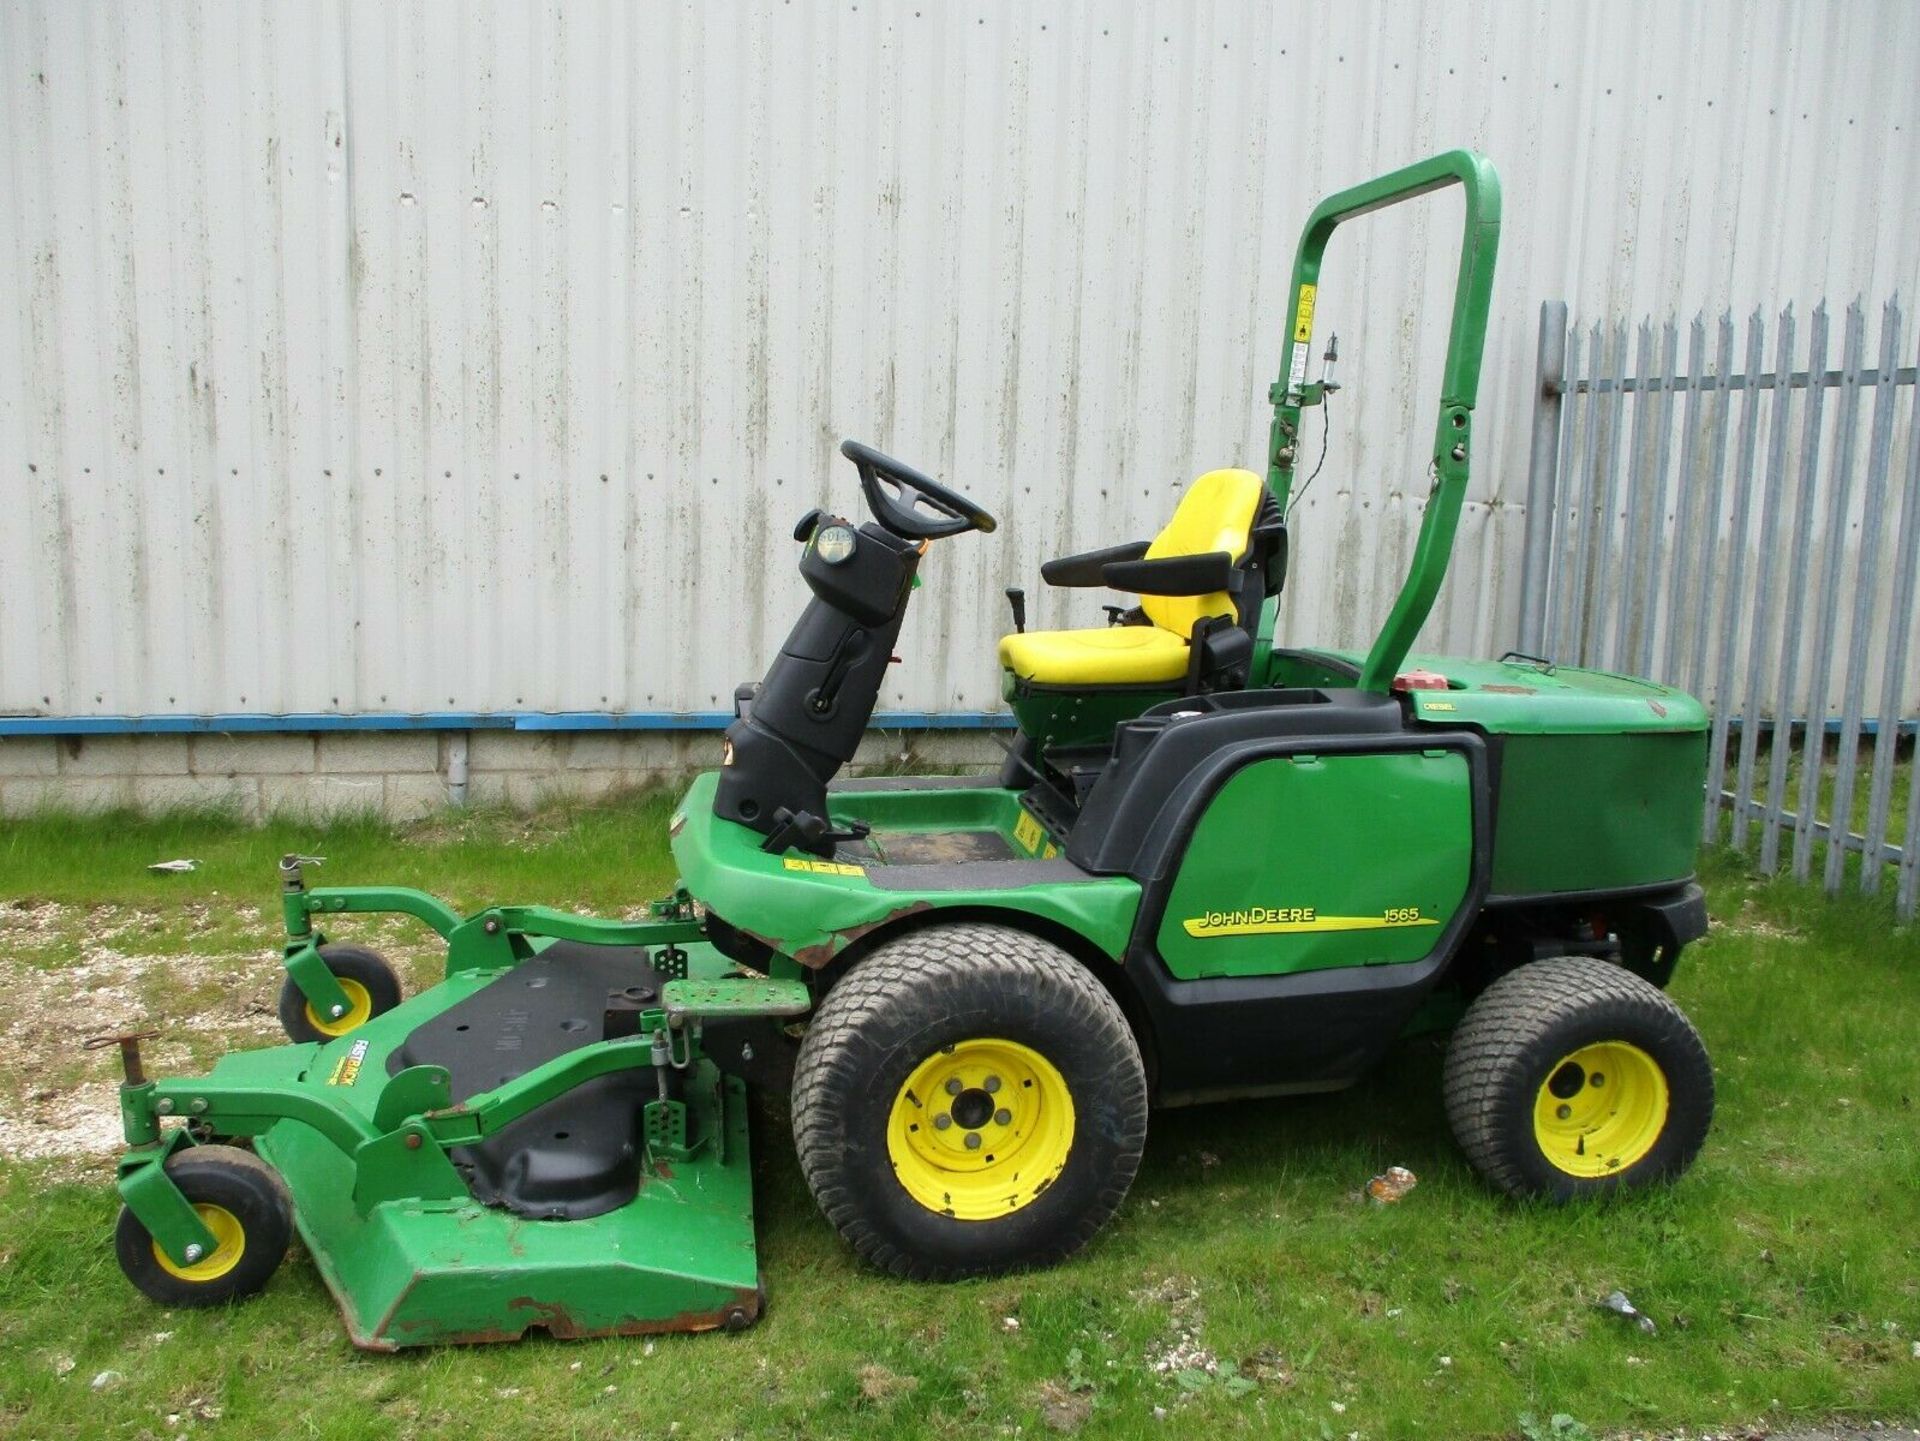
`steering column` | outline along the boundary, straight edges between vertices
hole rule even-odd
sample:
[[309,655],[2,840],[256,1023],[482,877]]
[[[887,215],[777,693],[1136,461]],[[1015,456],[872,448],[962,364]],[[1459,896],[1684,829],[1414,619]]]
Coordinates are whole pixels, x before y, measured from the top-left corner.
[[826,785],[853,756],[871,718],[897,640],[920,560],[931,541],[973,530],[992,532],[996,520],[971,500],[872,448],[848,439],[840,449],[857,467],[873,520],[858,525],[816,509],[803,517],[794,534],[804,546],[799,568],[813,596],[760,682],[738,689],[714,804],[715,814],[764,833],[769,852],[796,847],[825,857],[856,833],[834,831],[827,817]]

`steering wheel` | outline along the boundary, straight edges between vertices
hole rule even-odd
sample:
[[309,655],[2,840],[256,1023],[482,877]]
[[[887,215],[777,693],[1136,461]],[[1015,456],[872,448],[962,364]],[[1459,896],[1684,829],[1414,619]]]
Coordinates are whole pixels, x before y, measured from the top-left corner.
[[998,527],[994,517],[970,499],[897,460],[853,439],[843,440],[841,452],[856,465],[867,502],[876,520],[887,530],[905,539],[928,540],[950,537],[972,529],[988,534]]

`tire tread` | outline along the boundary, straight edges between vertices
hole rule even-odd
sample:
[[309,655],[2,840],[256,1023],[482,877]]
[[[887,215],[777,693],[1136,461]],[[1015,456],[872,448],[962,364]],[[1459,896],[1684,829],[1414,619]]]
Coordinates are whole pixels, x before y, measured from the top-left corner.
[[[1583,956],[1558,956],[1528,963],[1495,981],[1469,1008],[1448,1046],[1444,1077],[1444,1103],[1450,1126],[1466,1158],[1497,1188],[1511,1195],[1533,1194],[1539,1189],[1518,1163],[1508,1133],[1500,1126],[1500,1101],[1514,1083],[1528,1048],[1557,1023],[1584,1011],[1599,1008],[1637,1010],[1699,1044],[1690,1022],[1670,997],[1649,982],[1613,963]],[[1707,1106],[1711,1108],[1711,1069],[1707,1069]]]
[[1115,1038],[1113,1081],[1142,1118],[1092,1204],[1078,1215],[1034,1264],[1055,1263],[1083,1247],[1122,1203],[1140,1162],[1145,1136],[1145,1076],[1136,1043],[1120,1006],[1084,965],[1048,941],[1013,927],[970,921],[926,927],[880,946],[835,985],[814,1015],[796,1063],[792,1094],[794,1136],[801,1169],[823,1213],[862,1260],[888,1274],[912,1280],[946,1280],[996,1269],[945,1266],[904,1250],[873,1227],[849,1179],[837,1165],[833,1096],[864,1083],[862,1033],[876,1022],[889,1001],[910,987],[923,993],[964,988],[975,998],[981,981],[1025,990],[1041,968],[1062,985],[1065,995],[1056,999],[1070,1022]]

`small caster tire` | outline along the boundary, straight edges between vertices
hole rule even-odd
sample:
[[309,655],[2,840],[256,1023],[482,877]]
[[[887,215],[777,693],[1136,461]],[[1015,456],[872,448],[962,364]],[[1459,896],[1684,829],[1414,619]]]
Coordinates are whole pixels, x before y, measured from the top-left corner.
[[216,1238],[215,1250],[191,1264],[180,1265],[166,1255],[131,1210],[122,1207],[116,1230],[116,1255],[123,1273],[136,1288],[162,1306],[200,1308],[241,1300],[260,1291],[285,1257],[292,1237],[292,1211],[282,1180],[259,1157],[231,1146],[192,1147],[175,1153],[164,1163],[168,1173]]
[[1444,1074],[1445,1102],[1452,1130],[1470,1162],[1494,1187],[1510,1195],[1562,1202],[1674,1180],[1687,1170],[1703,1146],[1714,1111],[1714,1077],[1704,1042],[1678,1006],[1655,986],[1617,965],[1590,957],[1566,956],[1531,962],[1497,980],[1471,1005],[1449,1044]]
[[348,996],[351,1009],[338,1019],[320,1016],[289,974],[283,982],[277,1013],[284,1031],[294,1043],[328,1042],[348,1033],[398,1005],[402,997],[400,979],[391,964],[376,951],[352,945],[324,944],[317,950]]

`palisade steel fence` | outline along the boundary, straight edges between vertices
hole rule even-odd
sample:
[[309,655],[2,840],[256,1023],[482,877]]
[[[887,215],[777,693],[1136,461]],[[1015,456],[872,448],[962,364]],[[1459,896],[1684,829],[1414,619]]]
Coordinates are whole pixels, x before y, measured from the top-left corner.
[[1914,718],[1920,711],[1920,641],[1916,641],[1916,571],[1920,569],[1920,423],[1915,344],[1896,298],[1882,306],[1876,336],[1858,299],[1835,328],[1824,303],[1808,315],[1694,317],[1683,341],[1679,323],[1570,322],[1563,301],[1542,306],[1521,591],[1520,650],[1554,660],[1655,677],[1701,696],[1713,715],[1702,835],[1756,851],[1761,868],[1819,877],[1837,893],[1856,854],[1858,888],[1875,893],[1893,866],[1897,914],[1913,918],[1920,889],[1920,786],[1915,785]]

